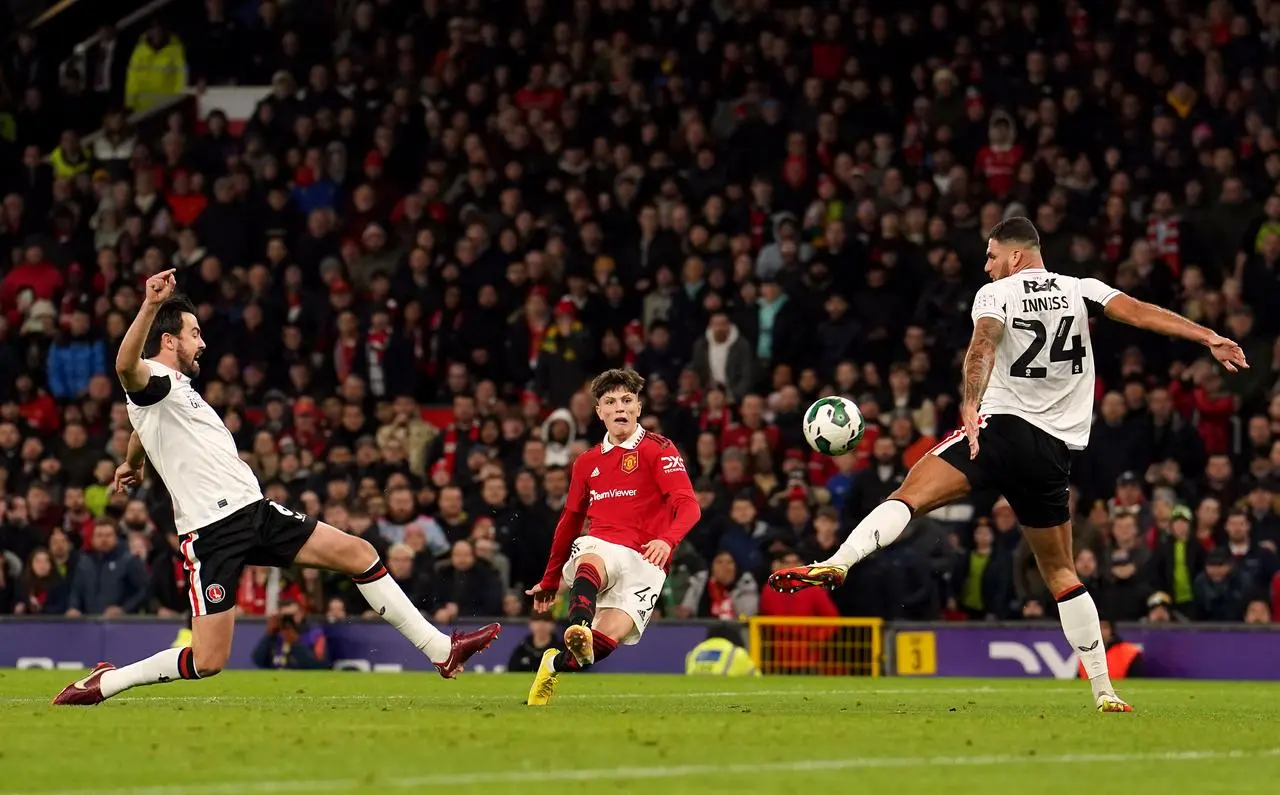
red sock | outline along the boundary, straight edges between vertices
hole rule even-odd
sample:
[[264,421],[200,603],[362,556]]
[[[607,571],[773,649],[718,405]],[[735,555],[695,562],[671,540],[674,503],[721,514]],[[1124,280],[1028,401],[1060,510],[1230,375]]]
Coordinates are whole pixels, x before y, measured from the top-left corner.
[[597,663],[607,657],[617,648],[618,642],[597,630],[592,629],[594,657]]
[[[592,630],[595,662],[599,662],[616,650],[618,642],[596,630]],[[557,672],[579,671],[583,670],[574,656],[566,651],[561,651],[554,660],[554,667]]]
[[570,594],[568,616],[568,624],[582,624],[590,626],[596,612],[596,602],[602,579],[600,573],[595,566],[588,564],[583,564],[578,566]]

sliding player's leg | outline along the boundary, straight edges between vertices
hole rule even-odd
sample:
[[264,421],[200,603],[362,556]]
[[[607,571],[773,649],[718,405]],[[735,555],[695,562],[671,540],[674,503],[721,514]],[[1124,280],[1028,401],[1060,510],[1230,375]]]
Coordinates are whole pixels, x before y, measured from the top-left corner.
[[454,678],[470,657],[488,647],[500,632],[499,624],[491,624],[471,633],[457,633],[447,636],[429,622],[392,578],[373,547],[365,540],[348,534],[328,524],[304,518],[312,527],[299,548],[290,555],[290,536],[299,536],[304,530],[298,520],[282,515],[281,519],[273,519],[275,534],[267,536],[282,546],[277,550],[298,565],[331,570],[351,576],[370,607],[394,627],[430,659],[444,678]]
[[246,528],[233,522],[224,526],[187,534],[181,544],[188,581],[188,594],[192,611],[190,645],[165,649],[145,659],[120,668],[108,663],[99,663],[88,676],[67,686],[53,701],[59,705],[93,705],[137,686],[166,683],[174,680],[207,678],[220,672],[226,664],[231,650],[234,628],[235,584],[239,581],[250,536]]
[[[967,495],[971,491],[970,478],[960,469],[935,453],[924,456],[913,466],[901,486],[864,518],[835,552],[826,560],[812,565],[781,569],[771,575],[768,582],[776,591],[789,592],[817,586],[832,588],[842,585],[850,568],[874,552],[896,541],[916,513],[927,513]],[[967,460],[968,448],[965,444],[964,455]]]

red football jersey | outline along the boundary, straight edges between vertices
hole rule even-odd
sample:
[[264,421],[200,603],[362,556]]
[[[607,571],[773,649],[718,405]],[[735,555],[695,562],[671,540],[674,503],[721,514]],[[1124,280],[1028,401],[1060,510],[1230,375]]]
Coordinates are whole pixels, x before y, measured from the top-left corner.
[[653,540],[664,540],[674,550],[699,518],[700,511],[682,456],[671,441],[639,428],[624,444],[614,444],[608,439],[578,456],[572,467],[570,486],[562,516],[557,526],[550,559],[543,581],[545,588],[558,584],[560,569],[568,558],[570,545],[585,523],[588,535],[644,553],[644,545]]
[[647,541],[658,539],[672,541],[673,548],[680,539],[670,540],[671,511],[663,506],[671,492],[694,492],[683,459],[673,443],[638,429],[638,433],[625,443],[616,446],[607,440],[583,453],[574,461],[566,509],[586,514],[589,535],[639,551]]

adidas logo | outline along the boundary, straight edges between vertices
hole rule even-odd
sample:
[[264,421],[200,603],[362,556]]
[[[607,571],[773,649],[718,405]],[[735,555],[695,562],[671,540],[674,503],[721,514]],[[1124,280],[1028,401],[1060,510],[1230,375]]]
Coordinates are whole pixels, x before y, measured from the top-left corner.
[[598,467],[595,467],[591,473],[590,477],[596,477],[600,475],[600,471]]

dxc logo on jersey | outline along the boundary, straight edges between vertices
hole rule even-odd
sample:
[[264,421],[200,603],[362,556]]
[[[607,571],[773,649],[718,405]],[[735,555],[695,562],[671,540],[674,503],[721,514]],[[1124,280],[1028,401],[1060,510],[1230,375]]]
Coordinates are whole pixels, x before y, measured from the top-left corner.
[[1051,277],[1041,282],[1029,281],[1023,281],[1024,290],[1024,294],[1048,292],[1058,289],[1056,282],[1056,277]]
[[988,644],[988,658],[993,661],[1002,660],[1017,662],[1026,674],[1033,676],[1039,676],[1047,672],[1057,679],[1074,679],[1078,674],[1078,658],[1074,652],[1068,652],[1065,657],[1060,654],[1056,645],[1047,641],[1032,642],[1031,647],[1015,641],[993,641]]

